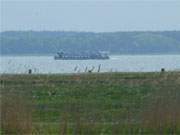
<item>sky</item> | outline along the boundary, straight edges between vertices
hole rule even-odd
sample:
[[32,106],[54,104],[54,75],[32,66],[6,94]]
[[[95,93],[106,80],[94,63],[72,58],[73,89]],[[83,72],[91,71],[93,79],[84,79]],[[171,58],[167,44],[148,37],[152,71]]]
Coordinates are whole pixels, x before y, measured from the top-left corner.
[[104,32],[127,31],[155,31],[176,30],[180,30],[180,0],[90,0],[72,0],[74,1],[68,0],[64,1],[60,0],[59,1],[55,0],[0,0],[0,31],[20,30],[47,31],[69,31]]

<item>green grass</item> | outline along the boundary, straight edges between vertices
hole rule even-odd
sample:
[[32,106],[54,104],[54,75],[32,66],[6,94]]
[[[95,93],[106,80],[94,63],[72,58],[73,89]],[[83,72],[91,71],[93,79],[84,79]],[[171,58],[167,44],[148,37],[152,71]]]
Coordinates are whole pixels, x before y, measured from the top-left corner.
[[1,110],[2,115],[1,120],[1,134],[40,134],[44,135],[55,134],[61,135],[70,134],[95,135],[104,134],[108,135],[131,134],[180,134],[180,109],[179,105],[180,101],[180,72],[167,72],[165,73],[117,73],[95,74],[54,75],[1,75]]

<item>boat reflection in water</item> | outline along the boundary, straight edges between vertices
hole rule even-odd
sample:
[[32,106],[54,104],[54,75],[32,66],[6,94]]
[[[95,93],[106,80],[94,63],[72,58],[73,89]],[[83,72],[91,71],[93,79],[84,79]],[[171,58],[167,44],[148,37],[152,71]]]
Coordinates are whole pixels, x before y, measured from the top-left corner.
[[108,53],[106,52],[99,52],[101,51],[93,52],[85,52],[73,53],[69,53],[61,51],[62,52],[58,52],[54,57],[55,60],[84,60],[97,59],[106,60],[104,59],[109,59]]

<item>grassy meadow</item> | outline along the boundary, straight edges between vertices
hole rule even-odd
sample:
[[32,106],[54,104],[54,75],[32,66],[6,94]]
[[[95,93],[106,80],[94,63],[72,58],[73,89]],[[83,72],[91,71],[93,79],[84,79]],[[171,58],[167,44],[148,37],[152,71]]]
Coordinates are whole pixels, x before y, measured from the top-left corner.
[[139,135],[150,134],[154,135],[159,134],[166,135],[176,135],[180,134],[180,72],[166,72],[162,73],[100,73],[96,74],[92,73],[82,74],[60,75],[1,75],[0,80],[1,98],[0,96],[1,106],[1,126],[0,130],[1,134],[6,135],[16,134],[19,135],[95,135]]

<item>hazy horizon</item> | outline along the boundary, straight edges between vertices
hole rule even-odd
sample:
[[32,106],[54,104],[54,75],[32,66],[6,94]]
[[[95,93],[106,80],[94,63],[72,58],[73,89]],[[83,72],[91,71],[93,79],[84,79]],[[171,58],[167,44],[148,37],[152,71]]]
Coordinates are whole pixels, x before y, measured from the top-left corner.
[[93,32],[97,33],[102,32],[110,32],[133,31],[180,31],[180,16],[178,15],[178,11],[180,14],[180,1],[175,0],[173,1],[164,0],[154,1],[145,0],[113,1],[105,0],[81,1],[77,0],[71,1],[41,0],[37,1],[31,0],[22,1],[12,0],[0,0],[1,8],[1,23],[0,32],[9,31],[58,31],[89,32]]
[[102,30],[102,32],[94,31],[72,31],[66,30],[68,31],[64,30],[66,31],[60,30],[8,30],[4,31],[0,31],[0,33],[9,32],[64,32],[69,33],[67,32],[71,33],[69,32],[82,33],[93,33],[97,34],[102,33],[113,33],[128,32],[179,32],[180,30],[131,30],[117,31],[107,31],[103,32]]

